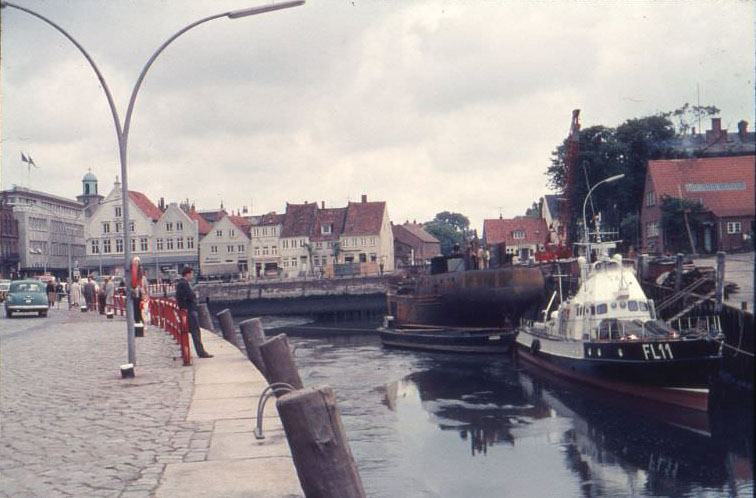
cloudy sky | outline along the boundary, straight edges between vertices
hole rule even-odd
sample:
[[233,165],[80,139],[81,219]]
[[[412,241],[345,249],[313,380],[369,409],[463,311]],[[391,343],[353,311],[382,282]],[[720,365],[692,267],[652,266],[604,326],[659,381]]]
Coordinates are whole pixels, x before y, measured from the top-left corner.
[[[309,0],[305,6],[237,20],[218,19],[184,34],[156,60],[137,99],[129,145],[129,180],[131,189],[174,202],[186,198],[205,209],[250,207],[256,213],[284,210],[286,202],[325,201],[328,206],[342,206],[366,193],[371,200],[387,200],[393,221],[427,220],[443,209],[465,213],[479,229],[484,218],[516,216],[547,191],[545,173],[552,151],[567,135],[572,108],[582,109],[582,126],[607,125],[697,102],[719,106],[723,125],[734,131],[742,118],[754,129],[754,3],[750,1],[622,2],[471,0],[440,1],[358,0]],[[29,184],[21,152],[31,155],[40,169],[31,171],[31,187],[71,197],[81,192],[81,178],[90,167],[106,194],[120,170],[112,116],[94,73],[74,46],[49,26],[26,13],[7,8],[2,10],[2,187]],[[133,83],[150,54],[174,32],[201,17],[263,3],[234,0],[13,0],[46,16],[70,32],[90,53],[104,74],[123,119]]]

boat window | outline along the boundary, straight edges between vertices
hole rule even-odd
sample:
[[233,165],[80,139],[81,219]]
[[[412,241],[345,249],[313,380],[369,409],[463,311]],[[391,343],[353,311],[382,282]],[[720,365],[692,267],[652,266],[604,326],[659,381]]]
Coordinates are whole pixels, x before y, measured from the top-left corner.
[[638,303],[635,301],[629,301],[628,303],[628,307],[629,311],[637,311],[638,309]]
[[641,311],[648,311],[648,309],[649,309],[647,304],[648,303],[640,301],[642,302],[639,302],[639,306]]
[[596,310],[597,314],[603,314],[607,313],[607,305],[604,303],[603,303],[596,306]]
[[595,307],[596,306],[592,305],[590,307],[590,313],[591,315],[595,315],[596,313]]
[[620,301],[619,304],[620,308],[625,309],[627,305],[628,304],[624,301]]
[[612,302],[611,304],[611,308],[614,309],[618,308],[617,307],[617,303],[616,302]]

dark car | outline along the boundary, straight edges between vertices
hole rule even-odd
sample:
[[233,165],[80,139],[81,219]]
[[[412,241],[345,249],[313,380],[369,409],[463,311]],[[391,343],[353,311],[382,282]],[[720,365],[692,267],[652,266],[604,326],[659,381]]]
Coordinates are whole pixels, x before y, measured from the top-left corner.
[[14,313],[21,312],[36,312],[41,316],[46,316],[48,312],[48,302],[45,284],[38,280],[20,280],[11,282],[5,302],[6,316],[10,318]]

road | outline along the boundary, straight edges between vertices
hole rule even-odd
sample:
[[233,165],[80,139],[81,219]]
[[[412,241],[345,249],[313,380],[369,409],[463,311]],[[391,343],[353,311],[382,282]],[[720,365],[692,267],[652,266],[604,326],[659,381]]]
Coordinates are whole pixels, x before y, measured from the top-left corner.
[[0,496],[13,498],[86,496],[140,498],[152,497],[167,463],[200,461],[206,458],[212,426],[206,422],[185,422],[192,393],[193,369],[182,367],[178,348],[166,333],[151,327],[142,338],[137,338],[137,375],[135,379],[121,380],[119,366],[126,362],[127,350],[124,319],[106,320],[103,315],[54,308],[46,319],[32,316],[0,320]]

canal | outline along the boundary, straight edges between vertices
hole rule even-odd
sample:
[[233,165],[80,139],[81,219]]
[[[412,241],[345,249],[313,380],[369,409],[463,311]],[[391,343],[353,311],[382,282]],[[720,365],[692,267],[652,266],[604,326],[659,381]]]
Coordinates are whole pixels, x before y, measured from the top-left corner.
[[[299,370],[306,385],[330,385],[335,391],[346,429],[368,496],[376,498],[417,497],[467,498],[512,497],[645,496],[723,497],[753,495],[753,395],[719,390],[710,418],[617,399],[532,371],[509,356],[471,356],[386,350],[374,334],[318,338],[290,337]],[[266,329],[282,324],[281,319],[265,318]]]

